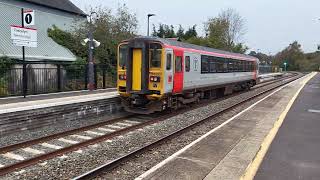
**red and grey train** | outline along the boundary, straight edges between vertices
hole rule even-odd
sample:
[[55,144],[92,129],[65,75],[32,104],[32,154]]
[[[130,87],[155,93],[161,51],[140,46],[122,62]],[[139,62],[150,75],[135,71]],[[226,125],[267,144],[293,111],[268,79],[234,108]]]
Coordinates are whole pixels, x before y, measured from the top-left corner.
[[177,108],[182,105],[195,102],[205,98],[217,97],[232,93],[234,90],[249,89],[256,84],[258,72],[258,68],[259,60],[254,57],[242,54],[228,52],[181,42],[174,40],[151,37],[139,37],[127,40],[121,43],[118,48],[118,73],[117,88],[121,98],[123,106],[127,111],[142,114],[149,114],[158,111],[162,111],[168,108]]

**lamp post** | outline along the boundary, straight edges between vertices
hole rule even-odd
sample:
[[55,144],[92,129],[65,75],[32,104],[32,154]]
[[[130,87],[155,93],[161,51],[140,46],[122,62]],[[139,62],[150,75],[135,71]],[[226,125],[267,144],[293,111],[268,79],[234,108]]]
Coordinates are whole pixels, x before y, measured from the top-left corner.
[[87,86],[89,89],[91,91],[95,89],[94,71],[93,53],[94,45],[93,39],[92,16],[94,14],[96,14],[96,12],[91,12],[89,16],[89,32],[88,36],[89,40],[89,49],[88,72],[88,86]]
[[150,17],[155,16],[155,14],[149,14],[147,15],[148,19],[148,25],[147,36],[149,36],[149,31],[150,21]]

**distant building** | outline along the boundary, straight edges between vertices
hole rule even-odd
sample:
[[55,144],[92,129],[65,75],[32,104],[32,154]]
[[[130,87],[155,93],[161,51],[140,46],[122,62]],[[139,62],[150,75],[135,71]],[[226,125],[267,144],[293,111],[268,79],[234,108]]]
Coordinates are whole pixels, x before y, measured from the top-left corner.
[[49,36],[48,38],[47,30],[54,25],[63,30],[70,30],[76,21],[81,21],[86,20],[86,14],[72,3],[68,0],[0,0],[0,14],[1,18],[0,23],[0,56],[6,56],[13,59],[22,59],[22,52],[21,47],[15,46],[12,43],[10,32],[10,25],[21,25],[21,8],[30,9],[35,10],[35,26],[30,27],[38,29],[38,48],[30,48],[26,47],[26,61],[38,62],[51,64],[55,64],[63,62],[71,62],[76,60],[75,55],[70,51],[54,42]]

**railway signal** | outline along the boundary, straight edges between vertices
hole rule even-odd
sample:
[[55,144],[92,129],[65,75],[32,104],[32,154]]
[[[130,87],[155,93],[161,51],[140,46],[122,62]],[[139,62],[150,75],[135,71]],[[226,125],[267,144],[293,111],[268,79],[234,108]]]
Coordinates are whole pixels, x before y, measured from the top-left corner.
[[284,62],[285,69],[285,73],[287,70],[287,62]]

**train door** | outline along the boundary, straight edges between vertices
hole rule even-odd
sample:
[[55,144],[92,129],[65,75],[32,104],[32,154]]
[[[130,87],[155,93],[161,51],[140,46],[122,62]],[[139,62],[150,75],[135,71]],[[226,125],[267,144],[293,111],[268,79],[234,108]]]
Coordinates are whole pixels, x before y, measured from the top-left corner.
[[132,90],[135,91],[140,91],[141,89],[141,80],[142,74],[141,76],[142,59],[142,49],[133,49],[133,60],[132,65],[133,63],[132,74]]
[[171,93],[173,89],[173,81],[174,69],[173,64],[174,54],[172,49],[167,49],[166,52],[165,69],[165,74],[164,79],[165,77],[164,85],[166,94],[168,92],[170,92]]
[[181,93],[183,89],[183,51],[181,50],[174,50],[174,76],[173,89],[173,93]]

